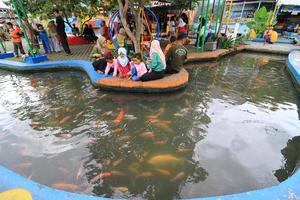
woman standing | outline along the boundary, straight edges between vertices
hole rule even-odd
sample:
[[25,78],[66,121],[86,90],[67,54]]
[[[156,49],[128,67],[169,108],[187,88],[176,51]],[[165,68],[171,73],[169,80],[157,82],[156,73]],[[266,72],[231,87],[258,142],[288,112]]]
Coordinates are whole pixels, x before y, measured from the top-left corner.
[[51,48],[53,52],[61,52],[61,48],[59,42],[59,36],[57,32],[57,28],[54,21],[52,20],[48,23],[47,27],[48,29],[48,33],[50,48]]

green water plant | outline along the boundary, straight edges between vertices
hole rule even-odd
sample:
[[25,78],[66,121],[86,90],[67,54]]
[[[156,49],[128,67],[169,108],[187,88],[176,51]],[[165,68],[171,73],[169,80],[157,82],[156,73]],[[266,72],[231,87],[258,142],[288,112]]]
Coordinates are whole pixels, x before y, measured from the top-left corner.
[[273,17],[274,14],[273,11],[267,11],[266,7],[261,7],[259,10],[255,11],[254,16],[254,18],[250,21],[247,22],[247,26],[251,29],[253,29],[257,32],[256,33],[261,35],[265,31],[267,27],[272,26],[274,26],[277,22],[276,17]]

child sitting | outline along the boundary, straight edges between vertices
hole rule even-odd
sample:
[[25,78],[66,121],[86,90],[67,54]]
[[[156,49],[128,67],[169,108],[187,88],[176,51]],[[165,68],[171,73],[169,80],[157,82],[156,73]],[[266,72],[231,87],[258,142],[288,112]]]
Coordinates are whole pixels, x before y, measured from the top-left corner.
[[119,48],[118,51],[117,64],[117,68],[119,73],[119,77],[122,78],[127,78],[128,76],[129,71],[130,73],[130,65],[129,60],[127,56],[127,52],[125,48]]
[[140,53],[136,53],[133,57],[132,59],[131,66],[131,72],[129,72],[129,75],[132,75],[131,80],[135,81],[139,81],[141,76],[143,76],[146,72],[147,74],[147,69],[145,65],[142,61],[142,57]]
[[37,26],[39,33],[39,40],[42,42],[44,50],[46,54],[49,53],[51,53],[51,50],[48,36],[45,30],[44,29],[43,25],[39,24]]
[[107,52],[109,53],[104,54],[104,58],[101,58],[96,61],[95,60],[92,64],[94,68],[97,73],[102,74],[108,75],[113,73],[113,76],[116,76],[117,74],[117,65],[116,61],[113,56],[111,52]]

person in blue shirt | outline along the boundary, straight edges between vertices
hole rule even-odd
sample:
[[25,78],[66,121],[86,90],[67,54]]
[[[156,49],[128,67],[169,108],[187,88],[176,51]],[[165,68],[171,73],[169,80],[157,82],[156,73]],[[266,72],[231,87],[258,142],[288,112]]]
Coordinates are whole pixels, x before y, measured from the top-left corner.
[[44,50],[45,50],[45,54],[50,53],[51,53],[51,47],[50,49],[49,39],[47,33],[44,28],[43,25],[40,24],[38,25],[37,26],[39,33],[39,40],[42,42]]

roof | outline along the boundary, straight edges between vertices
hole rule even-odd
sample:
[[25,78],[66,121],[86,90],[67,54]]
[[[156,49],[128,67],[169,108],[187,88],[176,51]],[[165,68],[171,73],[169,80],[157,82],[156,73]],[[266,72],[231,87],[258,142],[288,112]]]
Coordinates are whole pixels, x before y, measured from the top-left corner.
[[279,2],[278,1],[279,5],[289,5],[300,6],[300,0],[278,0]]

